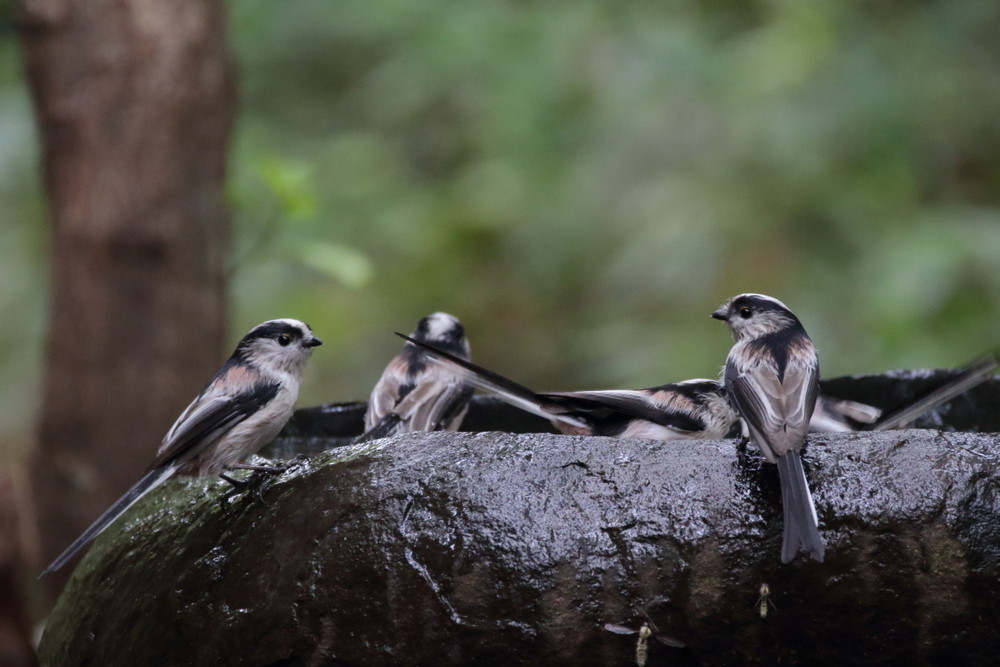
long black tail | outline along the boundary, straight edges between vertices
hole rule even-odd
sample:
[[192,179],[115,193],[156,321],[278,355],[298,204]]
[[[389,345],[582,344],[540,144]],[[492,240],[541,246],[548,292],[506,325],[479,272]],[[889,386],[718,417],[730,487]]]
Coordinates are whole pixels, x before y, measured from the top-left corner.
[[391,436],[399,432],[399,427],[401,423],[401,417],[392,411],[384,416],[370,429],[369,429],[355,439],[352,444],[359,444]]
[[823,562],[825,545],[819,532],[816,513],[799,453],[793,450],[777,458],[777,462],[783,503],[784,524],[781,557],[782,563],[788,563],[795,557],[800,545],[818,562]]
[[397,335],[422,349],[428,358],[445,366],[479,389],[493,393],[508,403],[525,411],[550,420],[555,420],[578,429],[589,429],[590,425],[569,415],[564,415],[545,407],[552,404],[552,400],[518,383],[474,363],[456,356],[435,346],[400,333],[396,331]]
[[122,496],[113,504],[78,537],[40,574],[39,578],[59,569],[64,565],[80,550],[94,539],[142,497],[171,477],[177,471],[177,464],[155,468],[147,473]]

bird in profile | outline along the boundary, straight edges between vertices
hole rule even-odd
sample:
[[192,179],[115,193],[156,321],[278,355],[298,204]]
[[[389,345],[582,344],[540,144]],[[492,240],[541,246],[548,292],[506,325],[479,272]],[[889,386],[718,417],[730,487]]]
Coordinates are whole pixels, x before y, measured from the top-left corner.
[[239,462],[273,440],[291,416],[298,394],[301,376],[312,349],[322,343],[305,323],[292,319],[279,319],[265,322],[253,328],[240,342],[232,355],[201,392],[181,414],[163,439],[155,459],[143,476],[99,517],[42,572],[40,577],[59,569],[145,495],[176,475],[204,476],[218,474],[241,467],[254,468]]

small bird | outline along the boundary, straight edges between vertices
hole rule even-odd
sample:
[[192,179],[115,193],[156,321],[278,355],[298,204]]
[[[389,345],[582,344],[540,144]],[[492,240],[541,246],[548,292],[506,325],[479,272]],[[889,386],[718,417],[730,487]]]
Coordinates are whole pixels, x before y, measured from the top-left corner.
[[799,453],[805,442],[818,394],[819,364],[815,348],[800,321],[783,303],[771,297],[758,294],[742,294],[732,298],[711,315],[728,324],[735,342],[728,355],[724,372],[725,387],[742,421],[745,435],[753,440],[769,462],[777,463],[783,501],[784,527],[781,557],[783,563],[791,562],[801,545],[816,561],[823,562],[825,546],[818,529],[818,520]]
[[240,342],[232,355],[170,428],[158,450],[156,458],[143,477],[109,508],[42,572],[41,576],[56,571],[142,497],[175,475],[205,476],[239,468],[260,469],[238,463],[271,441],[291,417],[305,363],[314,348],[322,344],[307,324],[293,319],[279,319],[265,322],[252,329]]
[[464,328],[458,319],[448,313],[438,312],[422,317],[412,334],[412,341],[405,344],[403,350],[389,362],[371,394],[365,416],[365,431],[355,442],[365,442],[401,433],[417,431],[457,430],[465,416],[474,390],[462,375],[440,365],[429,365],[416,343],[430,343],[466,361],[470,359],[470,348]]
[[677,439],[718,439],[727,437],[739,418],[727,400],[721,382],[708,379],[695,379],[644,389],[538,393],[507,378],[433,345],[396,333],[421,349],[438,365],[446,365],[456,373],[462,373],[468,382],[499,397],[510,404],[551,421],[560,432],[571,435],[588,435],[666,440]]
[[[508,378],[428,344],[414,341],[435,363],[452,367],[457,372],[463,372],[470,383],[529,413],[551,420],[556,428],[564,434],[659,439],[720,439],[728,437],[739,418],[727,397],[722,383],[708,379],[694,379],[643,389],[538,393]],[[877,420],[882,412],[876,408],[859,402],[826,397],[820,393],[809,430],[843,432],[854,431]],[[684,415],[689,412],[695,414],[701,421],[689,421]]]

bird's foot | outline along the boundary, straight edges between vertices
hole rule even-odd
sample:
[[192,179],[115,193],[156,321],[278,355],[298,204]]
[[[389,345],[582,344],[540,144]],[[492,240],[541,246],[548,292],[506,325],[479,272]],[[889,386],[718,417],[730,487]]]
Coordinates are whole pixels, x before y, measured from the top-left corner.
[[219,477],[232,486],[220,500],[225,504],[232,497],[252,490],[256,498],[261,504],[265,504],[262,493],[262,487],[257,472],[245,479],[236,479],[224,473],[220,473]]
[[[241,463],[231,465],[231,470],[251,470],[257,472],[262,472],[270,474],[279,474],[283,473],[289,469],[292,465],[276,466],[269,466]],[[225,479],[225,474],[221,476]],[[254,476],[250,478],[252,480]]]

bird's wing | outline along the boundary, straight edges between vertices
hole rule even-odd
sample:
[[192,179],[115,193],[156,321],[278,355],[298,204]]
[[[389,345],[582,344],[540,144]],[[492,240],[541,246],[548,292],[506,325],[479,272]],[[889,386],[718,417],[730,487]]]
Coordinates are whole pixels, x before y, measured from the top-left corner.
[[818,393],[818,368],[814,365],[791,365],[786,368],[781,385],[784,390],[784,413],[786,417],[786,429],[793,430],[797,438],[804,439],[807,433],[812,414],[814,410]]
[[561,414],[552,408],[543,396],[516,382],[476,364],[426,343],[397,332],[398,335],[420,347],[426,354],[426,358],[458,374],[467,382],[480,389],[495,394],[508,403],[525,411],[550,420],[555,420],[579,429],[589,430],[590,425],[576,418]]
[[387,415],[394,412],[404,386],[408,384],[406,362],[401,356],[397,355],[390,360],[370,396],[368,405],[365,415],[365,427],[366,431],[372,428]]
[[186,410],[168,433],[158,451],[157,457],[148,469],[152,470],[169,463],[186,461],[216,442],[235,426],[249,417],[277,395],[280,385],[275,381],[260,381],[237,394],[200,397]]
[[706,426],[703,421],[693,416],[669,407],[661,402],[656,401],[649,391],[637,390],[601,390],[597,391],[559,392],[539,394],[546,398],[566,401],[582,410],[592,410],[596,408],[604,408],[630,417],[644,420],[684,432],[702,431]]
[[853,432],[866,425],[875,423],[881,415],[881,410],[873,406],[858,402],[844,399],[837,399],[818,393],[814,411],[810,420],[810,430],[828,432]]
[[779,378],[776,368],[769,364],[757,364],[741,369],[729,362],[725,373],[726,386],[737,405],[740,413],[758,444],[769,460],[801,447],[807,432],[817,393],[818,370],[815,366],[795,365],[786,368],[783,378]]
[[458,415],[465,410],[473,391],[473,387],[442,368],[437,368],[434,377],[425,378],[397,404],[395,411],[406,425],[406,431],[432,431],[448,428]]
[[359,436],[353,442],[353,444],[359,444],[392,436],[400,432],[401,418],[396,414],[390,412],[383,417],[370,428],[368,428]]

